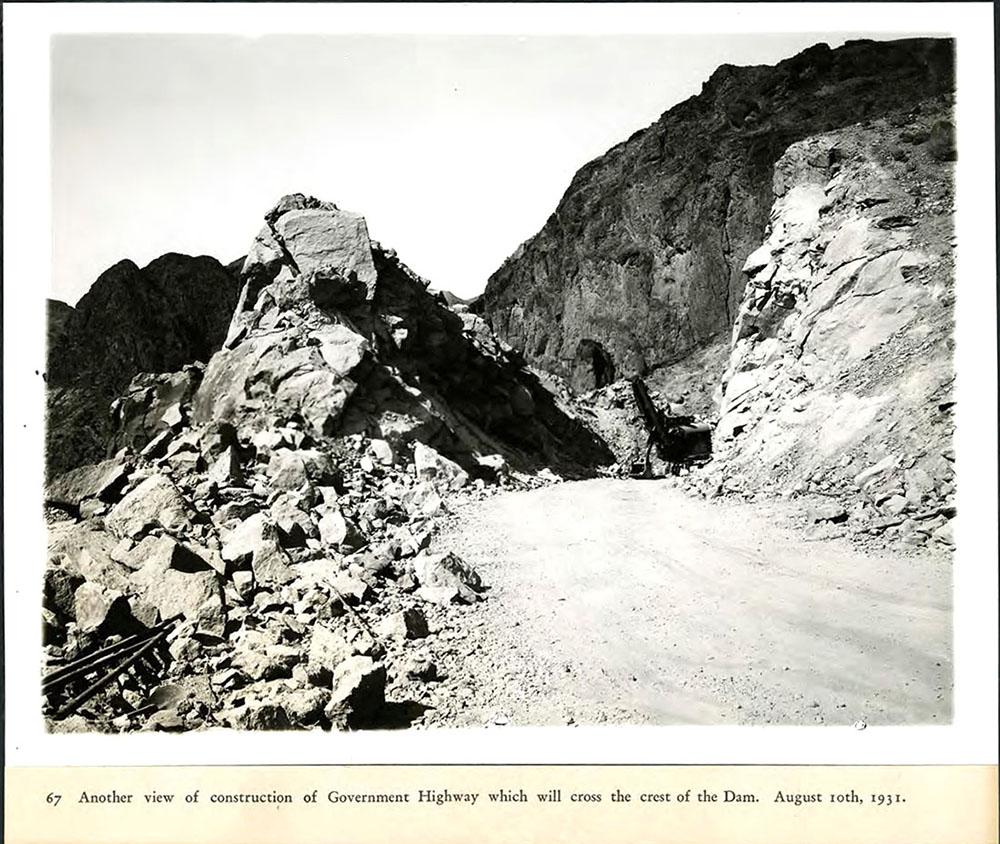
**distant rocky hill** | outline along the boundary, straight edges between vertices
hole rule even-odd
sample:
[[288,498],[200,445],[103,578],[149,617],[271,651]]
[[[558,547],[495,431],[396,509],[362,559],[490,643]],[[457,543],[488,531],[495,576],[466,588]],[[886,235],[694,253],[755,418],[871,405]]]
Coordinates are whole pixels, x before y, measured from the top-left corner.
[[74,309],[62,302],[49,303],[48,355],[47,466],[50,474],[105,456],[111,429],[109,406],[137,373],[171,371],[197,360],[206,361],[223,341],[238,294],[238,277],[214,259],[172,253],[161,256],[142,269],[127,259],[104,271]]
[[869,122],[952,89],[954,53],[950,40],[913,39],[890,42],[854,41],[834,50],[821,43],[773,67],[719,67],[698,94],[668,111],[659,120],[580,169],[543,229],[519,248],[491,277],[476,307],[493,329],[534,365],[566,376],[585,389],[674,362],[731,328],[744,292],[743,262],[762,240],[773,200],[772,179],[775,163],[795,141],[856,123]]

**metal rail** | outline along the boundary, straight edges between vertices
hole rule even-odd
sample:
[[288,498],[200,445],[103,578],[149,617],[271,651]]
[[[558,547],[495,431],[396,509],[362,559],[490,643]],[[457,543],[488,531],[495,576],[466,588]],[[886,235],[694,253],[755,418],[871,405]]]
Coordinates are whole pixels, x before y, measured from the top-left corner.
[[43,694],[50,698],[66,691],[72,693],[74,683],[98,672],[98,677],[80,692],[57,707],[54,717],[60,719],[74,712],[117,678],[129,671],[152,653],[157,646],[162,644],[175,627],[178,619],[172,619],[161,623],[144,634],[133,635],[72,661],[44,677],[42,684]]

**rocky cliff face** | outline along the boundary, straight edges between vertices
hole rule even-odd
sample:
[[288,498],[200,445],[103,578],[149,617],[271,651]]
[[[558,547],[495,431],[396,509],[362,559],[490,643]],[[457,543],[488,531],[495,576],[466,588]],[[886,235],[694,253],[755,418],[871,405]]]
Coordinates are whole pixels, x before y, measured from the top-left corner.
[[732,326],[744,290],[743,262],[761,241],[771,206],[774,163],[794,141],[905,109],[953,87],[953,45],[947,40],[916,39],[891,42],[851,42],[835,51],[821,44],[773,67],[719,67],[699,94],[670,110],[656,122],[579,170],[544,229],[520,247],[491,278],[477,308],[496,332],[535,365],[565,375],[584,389],[602,385],[594,370],[626,377],[675,361]]
[[950,101],[937,98],[891,117],[804,140],[791,146],[774,166],[774,202],[766,238],[745,260],[746,290],[736,315],[727,370],[722,378],[716,459],[698,481],[709,492],[729,491],[747,494],[820,495],[827,504],[814,510],[817,529],[829,534],[887,534],[913,546],[951,543],[950,519],[954,515],[953,424],[953,325],[954,273],[952,133]]
[[237,278],[213,258],[188,256],[171,253],[160,257],[142,269],[126,259],[105,271],[73,309],[63,303],[49,303],[47,442],[47,464],[51,474],[102,457],[111,439],[110,404],[137,373],[173,371],[193,361],[206,361],[222,343],[238,293]]

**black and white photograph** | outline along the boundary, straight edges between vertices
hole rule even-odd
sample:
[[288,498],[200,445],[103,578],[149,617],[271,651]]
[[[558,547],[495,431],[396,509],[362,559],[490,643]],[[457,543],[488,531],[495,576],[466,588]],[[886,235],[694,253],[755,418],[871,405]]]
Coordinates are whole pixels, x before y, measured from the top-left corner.
[[33,568],[42,631],[37,709],[49,734],[285,730],[341,731],[670,725],[852,727],[951,725],[954,711],[952,576],[959,483],[955,445],[956,169],[956,40],[946,33],[778,32],[769,33],[556,35],[73,33],[51,38],[51,277],[47,280],[43,495],[24,485],[45,517],[48,556]]

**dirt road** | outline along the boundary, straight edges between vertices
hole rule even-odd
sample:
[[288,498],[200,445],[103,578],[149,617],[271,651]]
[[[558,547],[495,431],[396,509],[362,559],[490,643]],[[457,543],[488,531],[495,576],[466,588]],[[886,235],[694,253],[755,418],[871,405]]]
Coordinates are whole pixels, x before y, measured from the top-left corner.
[[594,480],[502,495],[463,507],[442,540],[477,569],[491,589],[486,603],[460,612],[470,625],[449,675],[462,683],[463,702],[448,720],[457,724],[682,723],[881,724],[948,722],[951,716],[951,565],[941,557],[862,557],[845,542],[807,542],[785,524],[792,503],[753,505],[693,499],[667,482]]

